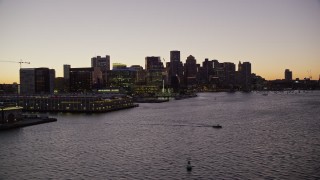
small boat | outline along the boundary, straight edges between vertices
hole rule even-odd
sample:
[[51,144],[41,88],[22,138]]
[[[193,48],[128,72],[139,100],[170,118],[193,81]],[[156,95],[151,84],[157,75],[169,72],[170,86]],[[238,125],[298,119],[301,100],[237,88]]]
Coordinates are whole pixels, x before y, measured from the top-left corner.
[[186,167],[187,171],[192,171],[192,166],[189,160],[188,163]]
[[213,125],[212,128],[222,128],[222,126],[218,124],[217,125]]

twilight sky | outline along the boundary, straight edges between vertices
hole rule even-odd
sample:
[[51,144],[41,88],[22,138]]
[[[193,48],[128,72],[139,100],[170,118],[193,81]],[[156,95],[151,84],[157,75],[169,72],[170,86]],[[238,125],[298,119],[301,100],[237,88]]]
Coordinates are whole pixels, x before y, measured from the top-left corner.
[[[318,79],[320,72],[320,0],[0,0],[0,61],[31,61],[30,65],[24,63],[21,67],[47,67],[55,69],[57,78],[62,76],[63,64],[69,64],[73,67],[90,67],[92,57],[110,55],[112,63],[124,63],[129,66],[137,64],[144,66],[146,56],[160,56],[169,62],[170,50],[181,50],[181,59],[184,63],[188,55],[193,55],[200,65],[205,58],[216,59],[222,62],[229,62],[250,61],[252,65],[252,71],[268,79],[284,79],[284,70],[287,68],[293,71],[293,77],[305,78],[311,73],[313,79]],[[19,82],[19,63],[0,62],[0,83],[6,83]]]

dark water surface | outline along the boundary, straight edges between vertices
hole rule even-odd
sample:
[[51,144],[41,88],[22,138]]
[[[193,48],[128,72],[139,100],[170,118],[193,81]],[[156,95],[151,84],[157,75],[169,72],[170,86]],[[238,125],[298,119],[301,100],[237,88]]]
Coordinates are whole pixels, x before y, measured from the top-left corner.
[[[59,121],[10,131],[0,132],[0,179],[320,179],[320,91],[297,94],[280,94],[270,93],[267,97],[257,93],[201,93],[195,98],[180,100],[172,100],[166,103],[156,104],[142,104],[137,108],[102,114],[53,114]],[[187,159],[194,167],[191,173],[186,171]],[[223,129],[215,129],[210,126],[218,123],[222,125]]]

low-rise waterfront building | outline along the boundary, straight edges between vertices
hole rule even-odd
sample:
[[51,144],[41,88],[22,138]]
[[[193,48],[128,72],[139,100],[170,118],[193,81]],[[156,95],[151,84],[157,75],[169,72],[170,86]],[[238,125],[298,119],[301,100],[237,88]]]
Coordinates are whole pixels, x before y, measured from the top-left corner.
[[0,108],[1,113],[0,118],[0,124],[11,123],[15,122],[21,119],[22,117],[22,107],[8,106],[10,107],[8,107],[1,105]]
[[15,83],[11,84],[0,84],[0,95],[7,94],[18,94],[19,84]]
[[11,103],[22,107],[24,111],[53,112],[105,112],[133,107],[137,106],[133,102],[132,98],[124,95],[114,95],[110,94],[106,95],[102,94],[96,95],[85,95],[81,94],[75,95],[69,94],[71,95],[63,95],[41,96],[4,96],[0,97],[1,102]]

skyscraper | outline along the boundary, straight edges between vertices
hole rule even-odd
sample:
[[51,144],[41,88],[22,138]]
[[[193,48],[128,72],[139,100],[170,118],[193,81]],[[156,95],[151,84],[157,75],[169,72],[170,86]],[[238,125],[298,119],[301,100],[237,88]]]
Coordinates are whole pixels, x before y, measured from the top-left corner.
[[69,72],[71,67],[70,65],[66,64],[65,65],[64,63],[63,68],[64,72],[63,70],[64,76],[64,78],[67,82],[69,80],[70,76]]
[[[223,84],[227,87],[229,88],[233,87],[233,86],[235,83],[235,64],[230,62],[225,62],[223,63],[224,75],[224,80]],[[251,72],[250,73],[251,75]]]
[[210,60],[206,58],[204,62],[203,60],[202,67],[201,78],[203,83],[209,83],[210,79],[210,76],[211,78],[214,74],[214,65],[213,61],[210,61]]
[[63,91],[65,92],[69,92],[70,84],[69,85],[70,81],[70,71],[71,65],[65,64],[63,66],[64,79],[63,77],[64,80],[63,85]]
[[224,70],[223,63],[221,63],[217,60],[212,60],[214,68],[214,74],[213,78],[210,79],[210,83],[213,84],[215,84],[216,87],[221,87],[221,86],[223,83],[225,79],[225,74]]
[[103,86],[105,86],[107,79],[107,71],[111,70],[110,69],[110,57],[111,56],[107,55],[104,57],[99,56],[91,58],[91,67],[95,68],[98,67],[101,69],[103,79],[102,77],[102,79],[103,83],[102,81]]
[[251,83],[252,85],[251,78],[251,63],[249,62],[242,62],[244,63],[239,62],[238,67],[238,73],[239,71],[238,75],[240,76],[239,79],[240,80],[239,84],[241,88],[241,89],[246,91],[251,90]]
[[291,71],[288,69],[286,69],[285,72],[285,80],[287,81],[291,81],[292,79],[292,71]]
[[99,56],[91,58],[91,67],[99,67],[101,68],[101,72],[102,71],[110,70],[110,56],[108,55],[105,56],[107,57],[103,57]]
[[172,51],[170,51],[170,62],[180,62],[180,51],[174,50]]
[[176,51],[176,50],[174,51],[170,51],[170,61],[169,78],[169,83],[171,86],[175,86],[180,84],[180,83],[183,78],[183,65],[181,61],[180,60],[180,51]]
[[162,85],[163,77],[164,67],[160,57],[156,57],[152,56],[150,57],[146,57],[145,60],[145,68],[147,72],[147,82],[148,84],[157,85],[161,86]]
[[185,82],[187,86],[191,86],[196,85],[197,81],[196,82],[197,78],[196,80],[197,72],[197,66],[196,59],[191,55],[187,57],[185,65]]

